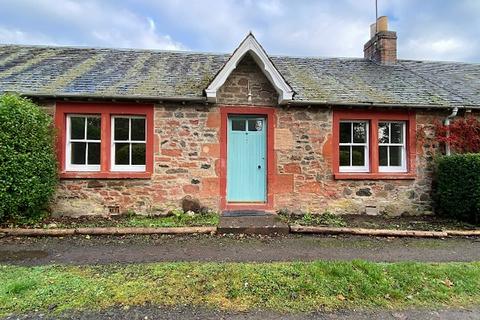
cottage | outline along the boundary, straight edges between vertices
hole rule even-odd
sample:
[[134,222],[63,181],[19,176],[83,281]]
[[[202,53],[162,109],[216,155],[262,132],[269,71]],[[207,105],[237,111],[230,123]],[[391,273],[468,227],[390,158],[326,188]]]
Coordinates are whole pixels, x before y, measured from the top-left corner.
[[69,215],[125,212],[152,213],[179,206],[186,195],[198,199],[203,206],[217,210],[254,209],[271,211],[283,209],[354,213],[419,214],[431,211],[431,161],[439,146],[432,134],[434,120],[442,121],[458,108],[458,116],[476,112],[480,106],[480,64],[399,60],[396,51],[396,32],[388,31],[386,17],[382,17],[371,29],[371,39],[364,45],[364,58],[329,58],[269,56],[252,34],[248,35],[231,55],[185,52],[5,45],[0,46],[0,92],[16,92],[32,98],[53,114],[58,132],[58,155],[61,181],[53,206],[55,212]]

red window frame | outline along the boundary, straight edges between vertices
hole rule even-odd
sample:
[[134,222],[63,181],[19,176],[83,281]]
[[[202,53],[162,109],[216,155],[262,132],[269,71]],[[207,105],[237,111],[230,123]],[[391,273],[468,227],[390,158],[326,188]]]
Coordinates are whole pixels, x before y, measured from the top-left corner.
[[[415,162],[416,157],[415,146],[415,137],[416,127],[415,112],[411,110],[403,111],[395,111],[391,110],[385,111],[359,110],[335,110],[333,113],[333,162],[332,160],[334,179],[368,179],[372,180],[385,179],[414,179],[416,175]],[[340,122],[346,120],[363,120],[369,122],[369,172],[340,172],[339,167],[339,130]],[[406,131],[406,160],[407,172],[379,172],[378,135],[378,123],[382,121],[405,121],[407,126]]]
[[[55,124],[58,133],[57,144],[57,155],[60,167],[60,178],[106,178],[110,179],[119,178],[150,178],[153,172],[153,155],[154,133],[154,109],[153,104],[110,103],[57,102],[55,112]],[[100,115],[101,119],[101,152],[100,171],[66,171],[66,138],[67,114],[73,114]],[[147,129],[146,134],[146,158],[145,171],[141,172],[115,171],[111,171],[111,117],[117,115],[130,116],[145,116]]]

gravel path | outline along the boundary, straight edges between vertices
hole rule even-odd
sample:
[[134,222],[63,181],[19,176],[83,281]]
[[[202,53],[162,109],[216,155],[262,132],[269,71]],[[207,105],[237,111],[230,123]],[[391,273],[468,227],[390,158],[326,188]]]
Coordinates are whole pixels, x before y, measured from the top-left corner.
[[340,311],[333,313],[311,313],[289,314],[281,314],[273,312],[263,311],[243,313],[235,313],[193,308],[172,308],[152,306],[141,306],[139,307],[132,307],[126,310],[122,308],[115,308],[104,310],[99,312],[87,311],[79,312],[77,311],[64,313],[56,316],[49,316],[39,313],[28,315],[7,317],[8,320],[20,319],[24,320],[37,319],[73,319],[84,320],[107,319],[136,319],[140,320],[153,319],[180,319],[184,320],[199,319],[229,319],[242,320],[253,319],[272,320],[281,319],[296,320],[319,319],[337,320],[341,319],[350,320],[406,320],[412,319],[435,320],[446,319],[471,320],[480,318],[480,309],[464,310],[439,310],[435,311],[423,310],[389,311]]
[[93,237],[37,238],[18,238],[6,237],[0,240],[0,264],[36,265],[51,264],[94,264],[175,261],[263,262],[276,261],[346,260],[361,259],[390,262],[399,261],[417,261],[436,262],[459,261],[480,261],[480,239],[451,238],[447,239],[377,238],[348,236],[340,237],[291,235],[282,237],[255,237],[198,235],[196,236],[157,236]]

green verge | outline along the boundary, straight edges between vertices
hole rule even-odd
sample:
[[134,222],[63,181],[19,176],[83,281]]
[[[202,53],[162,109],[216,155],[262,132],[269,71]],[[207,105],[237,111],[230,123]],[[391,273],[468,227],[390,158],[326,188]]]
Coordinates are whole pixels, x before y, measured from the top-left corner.
[[108,219],[100,217],[95,217],[80,219],[76,219],[48,218],[47,220],[33,221],[19,221],[7,223],[4,226],[9,227],[46,228],[44,229],[61,228],[98,227],[178,227],[201,226],[216,226],[219,222],[219,215],[216,213],[194,214],[190,215],[182,214],[164,217],[133,215],[117,217]]
[[214,226],[218,225],[219,221],[219,215],[215,213],[210,214],[196,214],[191,216],[185,215],[178,216],[160,217],[156,217],[134,216],[127,219],[116,224],[114,226],[123,227],[174,227],[197,226]]
[[117,305],[141,305],[147,303],[170,306],[179,305],[190,305],[229,310],[241,310],[264,309],[285,312],[295,312],[321,310],[333,310],[341,308],[385,308],[398,309],[416,307],[438,308],[443,307],[463,307],[475,305],[480,301],[480,262],[470,263],[376,263],[363,261],[335,262],[311,262],[269,263],[170,263],[94,266],[46,266],[34,267],[0,266],[0,315],[27,313],[35,310],[44,311],[53,309],[57,312],[74,309],[102,309]]

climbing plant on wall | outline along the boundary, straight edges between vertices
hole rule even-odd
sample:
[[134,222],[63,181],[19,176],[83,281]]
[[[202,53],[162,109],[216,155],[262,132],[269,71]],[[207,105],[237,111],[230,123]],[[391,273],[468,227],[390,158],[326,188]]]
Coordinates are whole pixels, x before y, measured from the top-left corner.
[[455,119],[447,126],[439,122],[435,124],[435,130],[436,140],[441,143],[449,144],[453,152],[458,153],[480,153],[480,121],[476,118],[472,116],[464,117],[460,117]]

